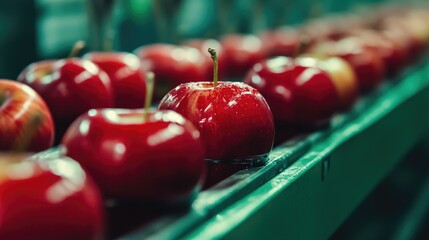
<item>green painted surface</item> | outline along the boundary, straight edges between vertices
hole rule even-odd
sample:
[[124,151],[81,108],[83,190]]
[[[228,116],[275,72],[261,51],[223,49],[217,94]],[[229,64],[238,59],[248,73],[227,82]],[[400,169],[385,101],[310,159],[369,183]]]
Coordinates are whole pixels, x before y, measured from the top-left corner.
[[214,217],[185,237],[191,239],[209,239],[213,238],[238,239],[268,239],[281,237],[287,239],[321,239],[328,238],[366,196],[393,168],[401,159],[407,151],[429,132],[429,80],[428,67],[422,67],[418,70],[408,72],[407,77],[365,108],[357,118],[331,134],[326,140],[318,142],[307,154],[271,180]]

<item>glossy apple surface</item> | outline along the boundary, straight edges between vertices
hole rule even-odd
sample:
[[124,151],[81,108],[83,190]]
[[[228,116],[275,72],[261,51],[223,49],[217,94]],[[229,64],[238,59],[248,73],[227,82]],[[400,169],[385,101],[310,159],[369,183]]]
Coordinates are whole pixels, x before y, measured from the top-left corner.
[[82,57],[91,61],[100,67],[103,71],[107,73],[111,80],[115,96],[115,107],[120,108],[142,108],[144,104],[146,93],[146,85],[145,74],[140,65],[141,65],[138,57],[132,54],[123,52],[94,52],[85,55]]
[[267,101],[273,113],[274,118],[278,127],[283,127],[291,124],[305,126],[321,124],[328,121],[338,108],[339,104],[339,97],[334,83],[331,77],[324,71],[317,67],[310,67],[301,65],[291,58],[285,57],[277,57],[257,63],[248,74],[244,82],[256,88],[264,97]]
[[66,154],[79,162],[91,175],[102,190],[105,196],[109,198],[129,200],[172,201],[181,200],[187,198],[198,188],[200,180],[204,177],[204,150],[198,130],[188,121],[178,114],[172,111],[158,111],[150,112],[148,119],[144,118],[144,110],[110,109],[95,110],[94,109],[78,118],[68,130],[62,141],[66,149]]
[[104,225],[102,202],[98,190],[82,169],[79,164],[66,157],[56,159],[34,160],[22,160],[26,157],[11,155],[2,155],[0,161],[0,204],[1,208],[0,217],[1,221],[0,228],[0,239],[43,239],[47,240],[66,239],[99,240],[103,239]]
[[248,70],[252,68],[254,64],[255,64],[265,58],[265,50],[262,41],[258,37],[251,35],[226,35],[220,40],[222,47],[222,51],[225,56],[223,60],[226,67],[226,77],[231,78],[239,78],[244,77]]
[[32,89],[26,85],[21,83],[9,80],[0,80],[0,101],[1,105],[0,112],[0,151],[7,151],[11,150],[22,151],[38,152],[46,149],[52,146],[54,138],[54,125],[50,111],[41,97]]
[[57,136],[61,136],[73,121],[82,114],[91,109],[98,108],[112,107],[114,103],[113,91],[110,79],[105,72],[100,70],[98,66],[88,60],[70,59],[62,60],[51,60],[29,65],[18,77],[18,81],[25,83],[34,89],[45,101],[52,113],[57,133]]
[[383,80],[385,76],[385,68],[382,57],[380,55],[377,51],[367,48],[362,41],[357,38],[349,37],[350,38],[345,38],[339,41],[329,41],[318,43],[309,50],[310,53],[328,56],[334,56],[339,57],[347,61],[353,68],[358,80],[360,92],[367,92],[377,87]]
[[341,110],[346,110],[351,107],[356,100],[358,96],[359,91],[357,79],[353,69],[346,61],[340,58],[336,57],[320,58],[309,56],[302,56],[296,59],[298,65],[313,67],[317,67],[323,70],[328,73],[332,80],[336,88],[339,98],[340,102],[339,106]]
[[154,93],[155,99],[160,99],[169,91],[178,85],[182,83],[193,81],[200,81],[208,78],[212,68],[211,60],[209,61],[206,56],[201,53],[198,49],[184,46],[177,46],[165,44],[154,44],[152,45],[144,46],[135,50],[136,55],[140,58],[143,68],[147,71],[151,71],[155,74],[156,78]]
[[180,85],[168,93],[161,101],[159,105],[159,109],[163,110],[167,109],[175,111],[181,114],[192,122],[200,131],[205,145],[206,153],[206,159],[230,161],[257,158],[261,156],[266,156],[272,148],[274,133],[274,126],[272,114],[265,100],[257,90],[245,84],[241,83],[221,82],[214,88],[212,82],[198,82],[196,83],[189,83]]

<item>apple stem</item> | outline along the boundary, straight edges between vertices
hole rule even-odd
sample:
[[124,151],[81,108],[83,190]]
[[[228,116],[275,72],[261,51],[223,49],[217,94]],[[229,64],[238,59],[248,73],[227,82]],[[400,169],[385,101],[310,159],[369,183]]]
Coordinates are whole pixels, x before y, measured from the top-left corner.
[[212,48],[208,48],[208,52],[209,52],[214,63],[213,74],[213,87],[216,87],[218,84],[218,59],[217,55],[216,50]]
[[30,123],[22,130],[21,134],[19,134],[13,145],[11,150],[14,152],[21,152],[26,151],[31,141],[36,134],[38,130],[38,126],[43,123],[43,119],[42,117],[39,113],[32,118]]
[[149,116],[150,108],[152,101],[153,92],[154,86],[154,80],[155,76],[153,72],[148,72],[146,75],[146,94],[144,110],[144,116],[146,121],[147,121]]
[[85,46],[85,42],[83,41],[77,41],[74,45],[70,52],[69,56],[67,57],[69,58],[73,58],[77,56],[83,49]]

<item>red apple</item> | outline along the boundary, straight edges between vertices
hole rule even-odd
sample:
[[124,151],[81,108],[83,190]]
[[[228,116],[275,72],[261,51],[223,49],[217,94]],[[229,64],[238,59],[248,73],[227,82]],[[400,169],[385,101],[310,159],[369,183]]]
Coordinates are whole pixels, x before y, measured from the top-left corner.
[[271,150],[274,133],[274,128],[272,114],[266,102],[257,90],[243,83],[221,82],[215,87],[212,82],[183,83],[171,91],[162,99],[158,108],[162,110],[166,109],[173,110],[181,114],[188,119],[200,130],[206,149],[206,158],[216,160],[226,160],[245,159],[267,154]]
[[349,37],[350,38],[345,38],[339,41],[327,41],[319,43],[312,47],[309,51],[310,53],[325,56],[334,56],[342,58],[348,62],[353,68],[356,74],[361,92],[367,92],[378,86],[384,78],[385,72],[385,67],[382,59],[378,52],[365,46],[363,42],[357,38]]
[[212,82],[183,83],[166,95],[160,102],[159,109],[171,109],[181,114],[191,121],[200,131],[205,145],[207,164],[207,176],[205,184],[205,188],[209,187],[238,171],[247,168],[264,164],[273,145],[274,133],[274,125],[271,111],[263,97],[253,88],[243,83],[221,82],[215,87]]
[[144,46],[135,50],[142,63],[142,67],[147,71],[151,71],[157,76],[157,80],[154,95],[156,99],[160,99],[170,90],[182,83],[206,79],[210,72],[211,66],[210,62],[198,49],[184,46],[181,47],[172,45],[162,44],[155,44],[153,45]]
[[146,82],[144,73],[140,65],[141,65],[138,57],[132,54],[123,52],[95,52],[84,55],[83,57],[93,62],[108,74],[112,82],[115,96],[115,107],[120,108],[141,108],[144,104],[146,92]]
[[262,42],[258,37],[251,35],[229,35],[222,37],[221,41],[222,49],[222,53],[224,56],[222,64],[227,67],[225,76],[230,78],[243,77],[250,68],[255,64],[265,58],[265,49]]
[[0,80],[0,100],[1,104],[0,115],[0,150],[3,151],[13,150],[18,151],[25,151],[38,152],[46,149],[52,146],[54,138],[54,126],[51,114],[45,103],[39,95],[32,89],[24,84],[9,80]]
[[208,172],[205,187],[209,187],[241,169],[258,165],[264,164],[273,145],[274,135],[274,126],[272,114],[264,98],[259,94],[257,90],[243,83],[219,82],[217,73],[218,59],[214,49],[208,48],[214,63],[214,82],[195,82],[182,84],[169,92],[161,101],[158,107],[161,110],[167,109],[176,111],[188,119],[200,130],[205,147]]
[[68,130],[62,141],[66,149],[66,154],[76,160],[92,175],[106,197],[117,199],[128,200],[132,199],[154,201],[176,201],[188,198],[198,186],[204,172],[204,150],[198,130],[187,120],[177,113],[170,111],[154,111],[147,114],[144,110],[112,109],[97,110],[93,109],[76,120]]
[[346,61],[341,58],[335,57],[330,57],[324,58],[319,56],[303,55],[295,59],[298,65],[312,67],[317,67],[321,69],[327,73],[331,78],[334,84],[337,91],[340,102],[339,104],[340,110],[346,110],[351,107],[356,100],[358,96],[359,92],[358,81],[357,83],[356,75],[352,67]]
[[18,81],[22,82],[30,86],[44,99],[52,113],[57,133],[57,136],[61,136],[73,121],[82,114],[91,109],[96,108],[112,107],[114,101],[112,88],[110,79],[105,72],[100,70],[98,66],[87,60],[83,60],[73,58],[61,60],[50,60],[32,64],[27,67],[18,77]]
[[40,160],[30,159],[24,160],[26,156],[18,155],[1,155],[0,160],[0,204],[1,208],[0,217],[1,221],[0,228],[0,239],[42,239],[46,240],[69,239],[95,240],[103,238],[104,224],[104,215],[102,207],[102,201],[98,191],[91,180],[77,163],[66,157]]
[[306,66],[291,58],[285,57],[277,57],[257,63],[248,74],[244,82],[256,88],[264,97],[267,101],[272,111],[277,127],[283,127],[293,125],[308,126],[312,126],[327,122],[339,107],[339,96],[335,85],[332,79],[326,72],[319,68]]

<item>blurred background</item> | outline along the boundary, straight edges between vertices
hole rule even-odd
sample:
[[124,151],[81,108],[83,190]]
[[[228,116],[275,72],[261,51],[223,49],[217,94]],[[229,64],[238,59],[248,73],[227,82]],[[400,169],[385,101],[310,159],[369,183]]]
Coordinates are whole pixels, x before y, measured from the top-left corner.
[[[13,1],[0,1],[0,31],[3,35],[0,39],[0,76],[4,78],[15,79],[20,71],[30,63],[41,59],[65,57],[75,41],[83,39],[89,44],[85,51],[93,50],[110,49],[125,51],[131,51],[142,45],[157,42],[177,43],[184,39],[199,37],[215,38],[227,33],[235,32],[242,33],[256,33],[264,29],[273,28],[284,25],[295,25],[312,18],[323,16],[329,13],[343,12],[352,9],[359,9],[364,12],[366,7],[383,2],[379,0],[350,0],[346,1],[332,0],[296,0],[290,1],[272,0],[119,0],[17,0]],[[388,1],[399,4],[403,1]]]
[[[28,0],[0,1],[0,78],[15,79],[21,70],[30,63],[43,59],[61,58],[66,56],[75,42],[83,39],[87,44],[85,51],[104,50],[132,51],[142,45],[159,42],[170,43],[178,43],[191,38],[217,38],[228,33],[258,33],[264,30],[285,26],[295,26],[312,19],[352,10],[358,13],[387,1],[375,0],[195,0]],[[429,180],[425,170],[429,169],[429,146],[426,141],[410,152],[404,161],[355,212],[334,235],[333,239],[401,239],[402,235],[419,237],[423,240],[427,234],[429,200]],[[424,1],[405,1],[397,0],[387,2],[393,4],[410,4]]]

